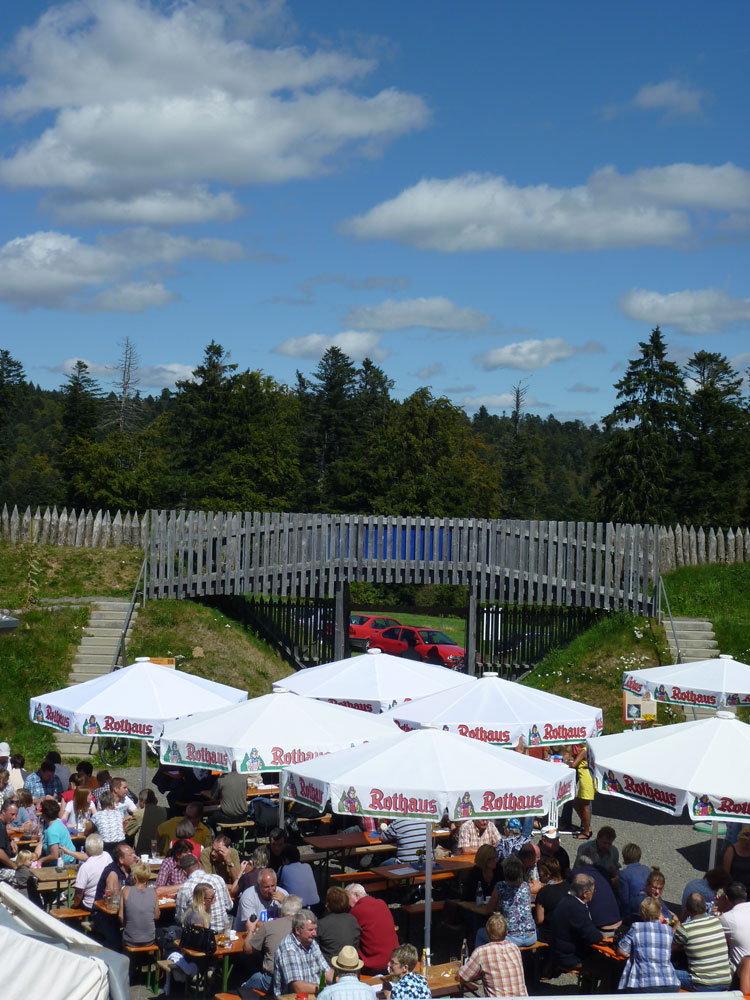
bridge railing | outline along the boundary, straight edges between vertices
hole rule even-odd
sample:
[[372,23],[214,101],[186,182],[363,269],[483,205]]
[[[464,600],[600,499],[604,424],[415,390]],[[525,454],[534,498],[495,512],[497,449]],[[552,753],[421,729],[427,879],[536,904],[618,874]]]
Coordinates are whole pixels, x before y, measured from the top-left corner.
[[516,604],[558,604],[608,609],[624,607],[644,615],[651,612],[659,561],[659,533],[653,526],[531,520],[394,517],[361,515],[150,511],[147,596],[172,598],[230,594],[254,594],[332,596],[343,582],[446,584],[469,588],[480,602]]

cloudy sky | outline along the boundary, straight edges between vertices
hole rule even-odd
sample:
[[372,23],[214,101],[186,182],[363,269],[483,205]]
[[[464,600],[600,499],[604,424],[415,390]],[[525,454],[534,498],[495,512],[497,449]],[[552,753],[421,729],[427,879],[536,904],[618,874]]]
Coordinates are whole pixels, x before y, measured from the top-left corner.
[[154,392],[189,374],[213,337],[231,352],[233,361],[293,383],[296,368],[309,374],[328,345],[382,363],[402,397],[425,383],[466,408],[507,409],[513,384],[526,383],[530,411],[594,421],[613,407],[615,382],[653,326],[660,323],[676,361],[700,349],[723,351],[742,370],[750,363],[750,185],[747,54],[750,7],[723,1],[711,9],[690,0],[609,4],[555,0],[381,1],[285,0],[29,0],[4,7],[0,105],[0,344],[21,360],[31,380],[55,388],[74,358],[83,358],[105,381],[127,335],[139,349],[142,392]]

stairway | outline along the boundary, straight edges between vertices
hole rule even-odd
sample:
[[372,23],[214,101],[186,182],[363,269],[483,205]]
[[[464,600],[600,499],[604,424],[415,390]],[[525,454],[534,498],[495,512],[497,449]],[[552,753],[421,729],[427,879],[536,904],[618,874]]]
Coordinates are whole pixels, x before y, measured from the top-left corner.
[[[92,603],[90,616],[74,658],[69,678],[69,686],[93,679],[109,672],[130,604],[128,599],[102,598]],[[55,745],[63,757],[82,759],[89,756],[90,738],[58,732]],[[138,613],[134,609],[126,636],[126,642],[130,635]]]
[[[712,624],[709,620],[693,618],[682,618],[674,617],[674,624],[678,639],[682,662],[690,662],[713,658],[719,656],[719,651]],[[669,618],[665,616],[663,623],[673,661],[677,663],[677,649]]]

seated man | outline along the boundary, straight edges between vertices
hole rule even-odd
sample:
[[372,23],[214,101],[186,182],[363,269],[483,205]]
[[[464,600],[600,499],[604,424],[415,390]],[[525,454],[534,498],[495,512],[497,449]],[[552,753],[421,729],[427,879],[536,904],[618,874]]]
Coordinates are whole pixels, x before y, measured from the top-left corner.
[[236,771],[236,762],[233,762],[231,771],[218,777],[211,790],[210,797],[219,803],[219,808],[209,816],[208,822],[215,830],[217,824],[242,822],[248,820],[247,791],[247,776]]
[[295,845],[285,845],[282,854],[283,863],[278,873],[278,884],[289,893],[295,894],[301,897],[304,907],[310,908],[319,905],[320,899],[312,867],[309,863],[302,862],[299,850]]
[[618,874],[618,890],[620,911],[623,918],[629,917],[632,906],[632,901],[643,891],[650,871],[649,867],[641,863],[642,852],[640,846],[632,842],[624,845],[622,858],[625,865]]
[[392,954],[388,969],[390,977],[395,977],[396,981],[392,983],[390,995],[386,989],[386,996],[391,1000],[431,1000],[431,991],[428,983],[424,976],[415,972],[419,957],[415,947],[410,944],[404,944],[395,949]]
[[215,838],[211,846],[202,848],[200,855],[200,865],[205,872],[221,876],[228,885],[232,885],[240,876],[241,872],[238,852],[232,846],[231,838],[224,833]]
[[504,821],[499,821],[503,824],[501,827],[502,835],[498,842],[497,847],[498,857],[501,861],[512,854],[520,854],[521,849],[530,842],[530,838],[522,832],[521,822],[515,818],[511,818]]
[[542,887],[542,883],[539,879],[537,864],[540,859],[540,848],[535,844],[529,842],[522,845],[518,851],[517,856],[524,868],[524,881],[528,883],[532,897],[535,897]]
[[46,797],[61,798],[64,790],[60,781],[55,772],[55,768],[52,762],[44,760],[38,770],[28,775],[24,782],[24,788],[30,791],[36,804]]
[[393,951],[399,944],[391,911],[383,900],[368,896],[362,884],[352,883],[346,889],[351,913],[360,925],[360,935],[359,954],[364,963],[365,972],[377,974],[386,970]]
[[210,846],[212,839],[212,834],[210,830],[202,821],[202,814],[203,808],[201,802],[190,802],[186,808],[184,816],[175,816],[159,825],[157,832],[160,853],[164,856],[169,849],[173,841],[177,839],[176,828],[183,819],[189,820],[193,825],[195,830],[192,839],[202,847]]
[[246,889],[241,894],[233,927],[238,931],[249,930],[254,921],[265,915],[264,919],[273,919],[279,916],[282,903],[287,894],[286,890],[277,887],[276,873],[270,868],[260,870],[257,884]]
[[318,992],[321,974],[324,974],[326,983],[331,983],[333,979],[333,970],[328,966],[316,941],[317,931],[317,918],[310,910],[302,909],[292,917],[292,931],[277,947],[274,958],[273,991],[275,996],[292,993],[314,994]]
[[687,960],[688,970],[675,969],[682,989],[701,992],[728,989],[731,979],[731,973],[725,932],[718,918],[709,915],[703,895],[692,893],[685,902],[689,920],[676,928],[674,934],[674,947],[684,951]]
[[595,887],[595,893],[589,904],[589,910],[593,924],[608,935],[621,925],[622,921],[619,906],[615,897],[607,872],[594,863],[594,851],[589,852],[590,848],[578,851],[574,873],[587,875],[593,880]]
[[687,899],[692,893],[701,893],[710,909],[716,901],[718,892],[725,889],[731,879],[729,873],[722,867],[716,867],[706,872],[704,877],[690,880],[683,891],[681,920],[685,919],[686,915],[685,906]]
[[742,882],[730,882],[725,889],[725,893],[720,906],[721,912],[719,920],[727,938],[730,966],[734,976],[740,977],[740,968],[744,959],[747,979],[737,984],[743,993],[750,993],[750,904],[747,900],[747,890]]
[[424,861],[426,848],[425,823],[417,820],[397,819],[384,829],[381,836],[382,843],[396,843],[396,860],[400,862],[413,865]]
[[521,952],[518,946],[506,940],[507,934],[507,922],[501,913],[494,913],[489,918],[485,925],[489,942],[475,949],[468,960],[458,971],[458,977],[462,984],[468,984],[478,980],[482,982],[484,996],[527,996]]
[[15,869],[14,856],[16,852],[16,844],[10,839],[9,829],[16,819],[18,811],[15,801],[9,798],[0,805],[0,868]]
[[590,945],[601,941],[604,935],[593,923],[588,906],[595,892],[595,883],[589,875],[578,874],[573,877],[569,894],[558,902],[550,918],[551,958],[553,966],[567,972],[580,966]]
[[496,825],[488,819],[475,818],[467,820],[459,826],[457,849],[457,854],[470,853],[475,854],[479,847],[485,844],[496,846],[501,838]]
[[319,994],[321,1000],[334,1000],[339,997],[343,1000],[372,1000],[372,988],[359,980],[359,974],[363,965],[354,946],[347,945],[342,947],[338,953],[332,957],[331,963],[336,973],[336,981],[333,985],[325,987]]
[[[122,842],[114,846],[111,851],[112,862],[102,869],[94,896],[94,902],[104,898],[105,894],[119,895],[122,887],[129,879],[131,867],[138,862],[138,857],[129,844]],[[92,921],[94,930],[102,940],[106,947],[116,951],[121,951],[121,931],[117,914],[105,913],[94,907]]]
[[176,895],[175,918],[176,923],[181,925],[185,913],[192,904],[194,888],[201,883],[209,885],[214,889],[215,899],[210,909],[210,927],[217,933],[223,932],[230,922],[231,918],[232,902],[228,893],[226,884],[220,876],[204,872],[195,856],[191,853],[185,853],[180,860],[180,868],[187,873],[187,877],[178,890]]
[[595,865],[604,869],[611,878],[616,878],[620,867],[618,849],[613,845],[616,838],[616,831],[610,826],[603,826],[598,832],[594,844],[584,844],[579,848],[575,863],[584,850],[593,860]]
[[73,908],[81,908],[91,910],[94,903],[96,890],[102,873],[108,866],[112,865],[113,860],[110,854],[104,851],[103,840],[99,834],[93,833],[86,838],[84,847],[87,859],[78,869],[74,886]]
[[549,858],[553,858],[558,861],[561,871],[562,877],[567,879],[570,874],[571,869],[569,856],[566,850],[561,846],[558,828],[551,826],[544,826],[541,831],[541,838],[539,843],[540,859]]
[[282,863],[282,853],[283,849],[286,845],[286,833],[279,827],[273,827],[269,833],[269,861],[268,865],[277,875]]
[[264,993],[269,993],[272,987],[275,954],[279,945],[292,931],[293,918],[302,908],[302,901],[298,896],[287,895],[282,902],[279,916],[275,919],[262,922],[258,919],[251,923],[243,943],[243,954],[261,957],[261,969],[253,973],[243,985],[248,989],[252,989]]

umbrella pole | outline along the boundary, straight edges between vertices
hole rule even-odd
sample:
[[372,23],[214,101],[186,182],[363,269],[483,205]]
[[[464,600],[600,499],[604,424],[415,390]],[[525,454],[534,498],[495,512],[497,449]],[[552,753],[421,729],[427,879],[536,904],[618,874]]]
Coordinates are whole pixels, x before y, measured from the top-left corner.
[[[433,863],[432,840],[432,822],[427,822],[425,826],[425,902],[424,947],[426,960],[429,966],[430,961],[431,935],[432,878]],[[426,976],[426,970],[422,969],[424,975]]]
[[279,777],[279,797],[278,820],[278,825],[281,830],[285,830],[284,821],[285,804],[284,799],[284,772],[282,771]]
[[717,822],[712,824],[710,848],[709,864],[708,866],[709,870],[715,867],[717,850],[718,830]]
[[141,740],[141,789],[146,789],[146,763],[147,759],[146,744],[146,740]]

